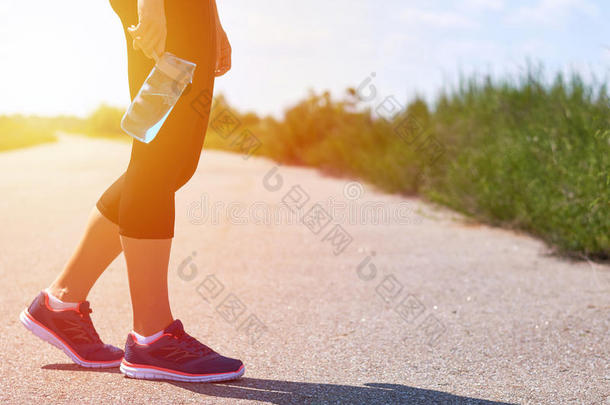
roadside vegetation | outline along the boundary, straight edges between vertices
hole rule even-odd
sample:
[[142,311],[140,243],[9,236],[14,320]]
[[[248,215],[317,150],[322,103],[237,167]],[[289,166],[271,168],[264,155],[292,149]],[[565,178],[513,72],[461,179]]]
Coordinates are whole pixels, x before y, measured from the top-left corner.
[[[459,86],[442,92],[433,106],[417,98],[394,117],[379,117],[377,107],[363,102],[355,89],[350,89],[339,99],[333,99],[329,93],[310,94],[303,100],[287,109],[281,119],[240,112],[230,107],[222,96],[215,97],[205,147],[265,156],[284,164],[314,167],[331,175],[364,180],[388,192],[417,195],[450,207],[486,223],[526,231],[544,240],[559,253],[578,258],[610,259],[610,102],[605,84],[587,84],[577,74],[567,78],[558,74],[550,83],[542,79],[543,75],[531,71],[522,76],[500,80],[485,78],[463,79]],[[0,117],[0,150],[52,141],[54,129],[130,141],[118,126],[125,109],[103,105],[86,119],[65,117],[46,122],[51,128],[44,128],[44,122],[21,117]]]
[[32,146],[42,143],[53,142],[56,140],[55,131],[50,120],[34,117],[15,115],[10,116],[0,116],[0,152]]
[[240,125],[229,138],[224,128],[213,121],[229,107],[220,97],[212,114],[211,127],[205,145],[244,153],[239,132],[248,129],[261,143],[255,152],[285,164],[311,166],[333,175],[361,179],[388,191],[411,195],[416,194],[450,207],[486,223],[526,231],[543,239],[559,253],[580,258],[608,259],[610,255],[610,103],[606,86],[586,84],[577,74],[568,78],[558,75],[547,84],[541,74],[531,72],[520,77],[496,81],[489,78],[464,79],[456,89],[444,91],[432,107],[419,99],[412,101],[404,111],[390,120],[375,115],[375,107],[361,103],[355,90],[349,90],[341,100],[332,100],[330,94],[313,94],[287,110],[282,120],[232,112]]

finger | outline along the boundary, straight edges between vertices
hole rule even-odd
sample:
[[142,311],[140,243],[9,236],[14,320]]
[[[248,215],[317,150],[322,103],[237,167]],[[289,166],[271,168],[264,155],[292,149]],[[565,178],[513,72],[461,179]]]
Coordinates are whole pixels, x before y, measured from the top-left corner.
[[147,51],[152,54],[153,53],[159,57],[165,52],[166,40],[166,34],[161,30],[157,30],[151,38],[149,43],[147,43]]
[[132,25],[126,29],[128,30],[128,31],[132,37],[132,38],[136,38],[134,37],[137,36],[138,26]]
[[154,59],[154,57],[151,50],[149,49],[143,49],[143,52],[146,57],[150,59]]
[[166,37],[165,35],[161,35],[160,38],[157,39],[157,43],[154,49],[155,49],[156,54],[160,57],[165,51],[166,43]]
[[230,70],[231,66],[231,57],[230,55],[226,55],[221,58],[220,64],[222,68],[222,69],[227,71]]
[[131,36],[133,40],[133,46],[134,50],[136,50],[141,49],[142,35],[143,30],[140,24],[137,25],[139,26],[132,26],[128,27],[128,31]]
[[227,70],[231,69],[231,56],[224,56],[220,61],[222,68]]
[[149,53],[150,53],[157,50],[158,45],[162,38],[160,33],[157,31],[150,31],[147,36],[143,37],[141,42],[140,43],[141,47],[145,48]]
[[133,25],[127,28],[127,29],[129,33],[132,38],[132,46],[134,50],[138,50],[139,49],[138,42],[138,35],[137,33],[138,27],[137,27]]
[[140,39],[139,44],[138,44],[140,48],[144,50],[144,49],[149,53],[151,53],[156,47],[158,40],[154,37],[149,36],[145,36]]
[[147,44],[153,39],[157,38],[160,32],[160,30],[156,25],[152,24],[140,24],[133,29],[129,28],[128,29],[132,37],[136,38],[137,36],[142,41]]
[[156,54],[156,53],[153,47],[148,45],[149,46],[145,46],[141,44],[140,43],[140,48],[145,55],[145,56],[149,58],[154,59],[154,56],[152,55]]
[[219,64],[215,70],[215,75],[217,76],[221,76],[225,74],[226,73],[226,69],[224,65]]
[[218,77],[222,76],[228,72],[228,70],[227,68],[223,66],[215,71],[215,76]]
[[148,38],[149,36],[145,29],[144,29],[140,23],[137,27],[134,26],[128,27],[128,31],[133,39],[133,42],[132,42],[134,50],[142,50],[146,55],[147,51],[149,53],[150,46]]

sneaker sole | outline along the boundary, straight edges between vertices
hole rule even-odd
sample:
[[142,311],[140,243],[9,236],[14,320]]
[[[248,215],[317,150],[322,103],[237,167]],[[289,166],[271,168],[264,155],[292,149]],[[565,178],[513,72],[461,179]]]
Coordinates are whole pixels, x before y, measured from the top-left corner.
[[75,363],[83,367],[94,368],[108,368],[120,366],[122,359],[111,361],[97,362],[85,360],[81,358],[66,345],[55,333],[38,322],[31,316],[26,308],[21,313],[19,317],[20,320],[23,325],[36,336],[61,350]]
[[120,371],[128,377],[137,379],[156,380],[169,380],[185,382],[217,382],[238,379],[245,373],[245,367],[242,365],[239,370],[234,372],[213,374],[205,374],[197,375],[178,372],[147,365],[133,364],[123,360],[120,366]]

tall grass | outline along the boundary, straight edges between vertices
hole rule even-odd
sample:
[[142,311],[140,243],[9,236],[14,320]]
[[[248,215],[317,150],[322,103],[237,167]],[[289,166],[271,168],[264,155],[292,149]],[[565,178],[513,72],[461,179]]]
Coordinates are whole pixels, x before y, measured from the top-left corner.
[[[261,143],[254,153],[288,164],[315,167],[332,175],[363,179],[387,191],[408,194],[418,194],[491,224],[523,230],[540,237],[559,252],[569,255],[605,259],[610,258],[610,102],[605,84],[587,84],[577,74],[567,78],[559,74],[550,82],[544,82],[542,73],[531,70],[522,76],[498,80],[487,78],[464,79],[456,89],[445,91],[431,108],[423,100],[415,99],[407,108],[392,119],[381,119],[373,114],[374,106],[362,104],[354,90],[349,90],[341,100],[334,100],[328,92],[320,94],[311,93],[307,98],[286,110],[282,119],[240,113],[230,107],[222,96],[215,97],[205,147],[243,152],[240,134],[250,133]],[[85,120],[67,118],[46,123],[51,127],[89,135],[131,140],[119,128],[124,109],[102,105]],[[39,122],[13,117],[0,119],[0,150],[53,139],[53,135]],[[228,113],[234,121],[229,131],[217,121]]]
[[441,97],[434,115],[434,132],[447,148],[446,160],[431,169],[430,180],[423,190],[428,197],[493,224],[522,229],[539,236],[565,253],[607,258],[610,253],[610,107],[606,85],[589,86],[577,75],[566,79],[559,74],[550,85],[545,84],[538,74],[529,74],[515,81],[469,80],[464,82],[458,91]]
[[[419,194],[491,224],[527,231],[543,239],[562,254],[607,259],[610,254],[610,107],[606,85],[588,85],[577,75],[567,78],[559,74],[551,83],[545,83],[541,73],[530,72],[520,77],[495,81],[490,78],[463,80],[457,89],[444,93],[432,109],[422,100],[414,100],[406,110],[390,121],[374,117],[371,110],[362,108],[352,89],[343,100],[333,101],[328,93],[314,94],[287,110],[283,120],[267,118],[241,123],[241,129],[248,129],[260,139],[262,146],[257,152],[283,163],[316,167],[331,174],[363,179],[385,190],[407,194]],[[212,139],[205,145],[236,151],[240,151],[231,140],[220,137],[211,130],[208,135]],[[226,109],[227,105],[216,105],[211,120]]]
[[121,120],[126,110],[123,108],[102,104],[86,118],[80,127],[76,131],[86,135],[96,137],[102,137],[128,141],[132,139],[124,133],[120,126]]
[[49,119],[17,115],[11,116],[0,116],[0,151],[4,151],[32,146],[41,143],[52,142],[56,140],[55,131],[50,124]]
[[7,116],[0,116],[0,151],[32,146],[43,143],[56,141],[58,131],[96,137],[112,138],[122,140],[131,140],[122,131],[120,127],[120,121],[124,112],[123,108],[106,105],[102,105],[85,118],[70,116],[44,117],[15,115]]

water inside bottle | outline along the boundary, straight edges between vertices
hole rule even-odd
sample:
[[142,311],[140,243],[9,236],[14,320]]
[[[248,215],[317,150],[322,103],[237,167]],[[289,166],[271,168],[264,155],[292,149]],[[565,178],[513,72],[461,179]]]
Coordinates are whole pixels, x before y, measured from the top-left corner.
[[150,83],[145,83],[131,105],[122,122],[122,128],[132,136],[143,142],[148,143],[154,139],[172,110],[177,98],[170,94],[154,92]]
[[151,142],[160,130],[188,83],[192,81],[193,74],[196,67],[194,63],[178,58],[167,51],[159,60],[147,78],[122,119],[121,126],[125,132],[140,141],[147,143]]
[[[129,120],[125,120],[122,128],[132,136],[145,143],[151,142],[156,136],[171,112],[173,108],[172,106],[163,117],[152,126],[148,128],[137,125]],[[135,127],[138,131],[131,130],[129,129]]]

